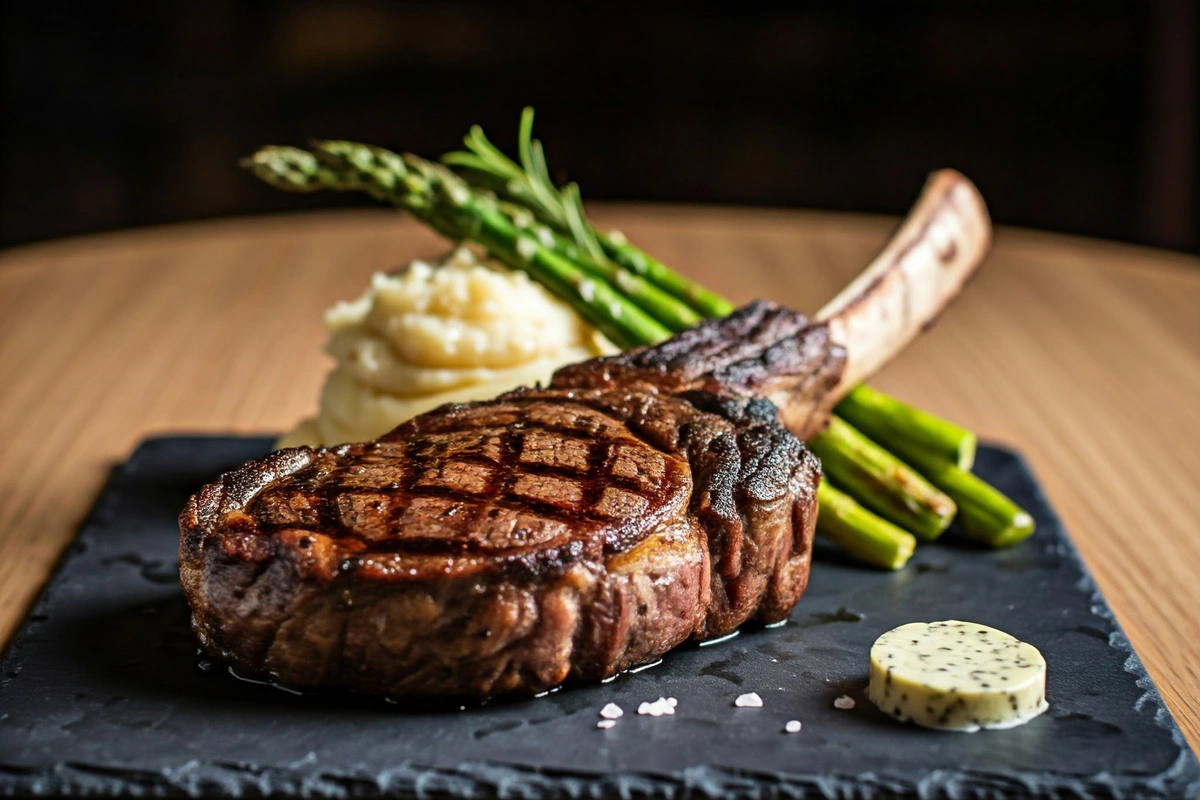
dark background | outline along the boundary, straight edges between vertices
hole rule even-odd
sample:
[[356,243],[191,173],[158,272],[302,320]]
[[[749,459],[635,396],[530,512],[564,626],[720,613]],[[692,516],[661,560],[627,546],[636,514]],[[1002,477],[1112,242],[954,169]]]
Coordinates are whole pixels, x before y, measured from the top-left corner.
[[3,18],[3,124],[0,172],[0,244],[186,219],[363,203],[363,197],[286,195],[259,184],[234,166],[237,159],[265,142],[301,144],[311,136],[353,138],[433,156],[455,147],[470,124],[481,123],[499,145],[511,148],[521,105],[534,104],[552,168],[581,182],[586,198],[755,204],[900,213],[909,205],[928,170],[955,165],[978,182],[999,222],[1199,251],[1197,5],[1191,0],[1148,2],[782,3],[509,4],[497,2],[384,2],[380,0],[79,2],[8,2]]

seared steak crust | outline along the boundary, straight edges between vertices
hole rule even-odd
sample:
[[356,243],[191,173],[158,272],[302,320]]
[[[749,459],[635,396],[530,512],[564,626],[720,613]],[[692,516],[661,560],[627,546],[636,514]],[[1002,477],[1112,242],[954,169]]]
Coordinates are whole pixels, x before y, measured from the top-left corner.
[[766,397],[776,404],[786,427],[805,441],[824,426],[834,402],[830,390],[837,384],[846,361],[846,351],[832,341],[825,325],[813,325],[802,315],[769,302],[755,300],[725,318],[708,319],[662,343],[566,367],[555,374],[554,385],[562,386],[616,385],[633,380],[649,381],[668,391],[702,389],[714,392]]
[[[780,423],[772,403],[754,396],[756,388],[787,377],[769,371],[781,358],[762,354],[773,347],[791,357],[792,385],[818,387],[839,354],[798,316],[768,308],[778,320],[755,322],[757,345],[719,349],[719,337],[703,332],[688,345],[697,358],[688,359],[678,340],[637,353],[629,363],[607,358],[568,369],[546,389],[520,389],[489,402],[446,406],[414,419],[375,441],[323,449],[285,449],[232,471],[191,497],[181,516],[181,576],[204,649],[246,671],[298,687],[333,686],[388,695],[482,697],[510,691],[538,692],[571,677],[597,680],[656,657],[685,641],[723,635],[750,619],[771,622],[785,617],[807,585],[819,476],[817,460]],[[817,341],[787,349],[779,341],[810,336]]]

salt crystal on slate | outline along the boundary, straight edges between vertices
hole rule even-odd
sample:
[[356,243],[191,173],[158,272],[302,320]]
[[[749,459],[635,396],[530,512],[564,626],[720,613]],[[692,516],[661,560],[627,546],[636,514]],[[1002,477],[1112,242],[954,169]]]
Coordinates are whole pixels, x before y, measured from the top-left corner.
[[596,727],[600,729],[609,729],[613,728],[616,724],[616,719],[603,719],[598,721]]
[[639,715],[647,715],[656,717],[666,715],[674,715],[675,711],[675,706],[666,698],[661,697],[653,702],[644,702],[639,705],[638,712]]
[[843,695],[834,700],[834,707],[841,710],[849,710],[854,708],[856,704],[854,700],[847,695]]
[[759,708],[763,707],[763,702],[760,696],[756,692],[751,692],[739,696],[735,701],[735,706],[742,708]]
[[603,707],[600,712],[600,716],[608,720],[614,720],[620,718],[623,714],[623,710],[614,703],[610,702]]
[[785,725],[785,732],[790,734],[797,733],[801,730],[802,726],[801,722],[797,720],[790,720]]

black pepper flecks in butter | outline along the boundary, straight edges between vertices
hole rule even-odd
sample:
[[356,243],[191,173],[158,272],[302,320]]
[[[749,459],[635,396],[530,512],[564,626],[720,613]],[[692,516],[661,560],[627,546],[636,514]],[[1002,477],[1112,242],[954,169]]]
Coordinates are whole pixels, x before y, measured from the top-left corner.
[[1007,728],[1027,722],[1049,708],[1045,700],[1046,661],[1036,648],[994,628],[970,622],[954,621],[905,624],[880,636],[871,649],[868,695],[872,702],[890,716],[930,728],[972,732],[984,728]]

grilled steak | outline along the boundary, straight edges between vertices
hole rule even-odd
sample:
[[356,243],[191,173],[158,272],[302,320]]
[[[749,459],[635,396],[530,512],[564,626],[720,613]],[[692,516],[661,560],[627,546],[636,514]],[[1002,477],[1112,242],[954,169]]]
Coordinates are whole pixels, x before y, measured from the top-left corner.
[[[337,686],[397,697],[415,695],[485,696],[508,691],[538,692],[571,677],[599,679],[658,656],[685,641],[726,634],[748,620],[776,621],[786,616],[807,585],[819,476],[817,460],[779,422],[773,404],[752,394],[765,364],[775,364],[774,380],[821,388],[836,379],[842,356],[822,326],[808,326],[801,314],[756,303],[686,339],[695,358],[687,359],[678,340],[637,353],[637,377],[616,375],[624,361],[599,359],[571,369],[545,389],[519,389],[490,402],[446,406],[416,418],[375,441],[333,448],[284,450],[230,472],[192,497],[182,515],[181,571],[196,631],[206,649],[245,670],[295,686]],[[731,354],[720,353],[732,332],[745,335]],[[680,359],[709,369],[684,371],[672,366]],[[793,348],[798,333],[809,345]]]
[[[655,658],[683,642],[726,634],[749,620],[778,621],[787,615],[807,585],[820,470],[798,437],[817,431],[848,382],[866,376],[936,314],[973,270],[986,246],[986,216],[974,190],[961,176],[943,174],[932,181],[918,209],[849,297],[840,296],[819,324],[770,303],[754,303],[719,321],[708,321],[659,345],[566,368],[546,388],[520,389],[488,402],[442,406],[368,443],[283,450],[243,466],[199,490],[181,513],[181,577],[196,634],[207,651],[245,671],[298,687],[331,686],[393,696],[484,697],[503,692],[539,692],[572,677],[595,680]],[[855,335],[882,326],[897,343],[848,342],[851,360],[829,331]]]

